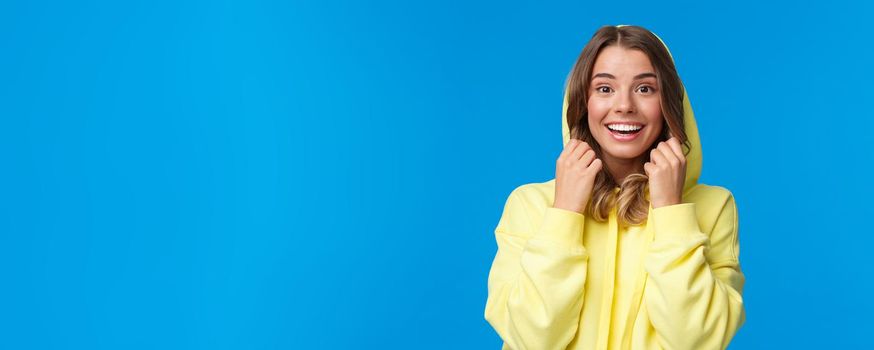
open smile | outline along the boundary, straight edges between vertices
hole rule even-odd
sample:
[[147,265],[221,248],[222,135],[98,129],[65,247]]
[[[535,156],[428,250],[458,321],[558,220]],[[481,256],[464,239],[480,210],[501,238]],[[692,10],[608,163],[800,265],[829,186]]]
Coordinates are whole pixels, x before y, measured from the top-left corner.
[[629,142],[635,140],[642,132],[642,130],[647,126],[640,124],[609,124],[604,126],[614,139],[621,142]]

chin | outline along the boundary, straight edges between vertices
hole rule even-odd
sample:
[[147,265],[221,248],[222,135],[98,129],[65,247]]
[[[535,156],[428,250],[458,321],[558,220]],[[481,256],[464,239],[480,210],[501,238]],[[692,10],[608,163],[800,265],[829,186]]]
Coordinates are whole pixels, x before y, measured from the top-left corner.
[[625,145],[615,146],[611,145],[604,149],[604,151],[614,158],[621,159],[635,159],[639,158],[645,154],[648,150],[648,149],[635,145]]
[[649,146],[655,141],[655,137],[648,135],[642,135],[633,141],[631,142],[623,142],[615,140],[609,135],[600,135],[607,139],[606,140],[602,139],[597,140],[603,152],[616,159],[636,159],[646,155],[646,153],[650,151]]

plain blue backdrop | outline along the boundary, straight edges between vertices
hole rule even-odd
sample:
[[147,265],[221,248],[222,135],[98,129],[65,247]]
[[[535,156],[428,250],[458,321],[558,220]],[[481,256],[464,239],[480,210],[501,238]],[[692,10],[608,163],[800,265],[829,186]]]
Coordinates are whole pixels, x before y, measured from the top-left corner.
[[738,202],[747,321],[732,343],[731,349],[850,348],[872,346],[872,216],[872,84],[871,5],[831,1],[824,4],[764,4],[760,2],[518,2],[188,1],[70,2],[16,1],[0,3],[0,158],[3,164],[0,185],[0,349],[49,349],[348,349],[498,349],[502,341],[483,318],[488,270],[497,248],[493,233],[508,193],[519,184],[551,180],[561,146],[561,102],[564,79],[587,40],[601,25],[636,24],[656,32],[670,47],[698,118],[705,159],[700,182],[729,188]]

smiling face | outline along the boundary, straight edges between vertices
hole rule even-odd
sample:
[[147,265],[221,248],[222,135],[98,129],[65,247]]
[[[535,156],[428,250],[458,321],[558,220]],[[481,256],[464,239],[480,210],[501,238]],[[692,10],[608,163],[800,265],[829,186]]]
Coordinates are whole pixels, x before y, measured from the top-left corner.
[[654,70],[649,59],[645,53],[639,50],[622,48],[617,46],[609,46],[602,49],[595,62],[587,95],[588,125],[590,132],[602,150],[602,157],[607,164],[627,163],[631,161],[639,162],[640,167],[648,155],[650,146],[660,137],[664,123],[661,108],[660,89]]

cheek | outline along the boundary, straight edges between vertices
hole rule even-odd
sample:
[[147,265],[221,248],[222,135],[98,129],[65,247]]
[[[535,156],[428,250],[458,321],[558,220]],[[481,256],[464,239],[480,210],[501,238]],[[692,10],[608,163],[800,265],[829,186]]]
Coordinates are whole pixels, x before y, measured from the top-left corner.
[[590,112],[597,112],[602,113],[610,109],[611,103],[609,100],[602,98],[592,98],[587,101],[587,107]]
[[609,111],[610,107],[609,103],[602,100],[591,99],[588,103],[587,107],[589,122],[592,123],[598,124]]
[[659,101],[646,101],[645,103],[641,103],[639,106],[641,114],[647,119],[647,123],[651,125],[655,125],[663,123],[663,116],[661,112],[661,107]]

